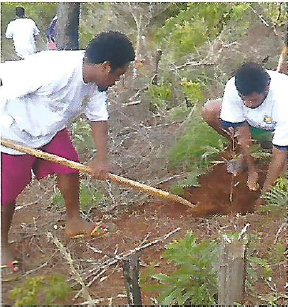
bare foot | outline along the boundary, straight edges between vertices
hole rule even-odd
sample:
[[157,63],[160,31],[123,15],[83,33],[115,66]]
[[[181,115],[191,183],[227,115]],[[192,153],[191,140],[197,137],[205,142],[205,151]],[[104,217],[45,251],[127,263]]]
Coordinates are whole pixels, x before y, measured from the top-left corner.
[[255,171],[251,171],[253,172],[249,172],[248,175],[247,185],[250,191],[257,191],[259,189],[258,178],[258,173]]
[[14,249],[13,249],[11,244],[4,244],[6,245],[1,245],[1,263],[2,265],[6,264],[15,260],[15,253]]
[[77,235],[89,235],[91,232],[95,227],[95,222],[88,222],[79,217],[78,218],[74,218],[67,221],[67,225],[65,229],[65,232],[68,237],[73,237]]

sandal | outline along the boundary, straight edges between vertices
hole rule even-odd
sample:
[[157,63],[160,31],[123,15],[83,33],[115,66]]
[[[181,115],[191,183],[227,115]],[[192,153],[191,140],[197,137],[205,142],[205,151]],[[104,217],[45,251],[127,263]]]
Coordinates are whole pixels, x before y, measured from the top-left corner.
[[3,265],[1,265],[1,280],[4,282],[12,281],[17,279],[20,277],[21,273],[18,261],[14,260],[16,261],[13,261]]
[[105,235],[108,231],[108,229],[106,225],[102,224],[95,224],[95,225],[89,233],[79,234],[72,236],[69,237],[73,239],[84,238],[90,238],[101,237]]

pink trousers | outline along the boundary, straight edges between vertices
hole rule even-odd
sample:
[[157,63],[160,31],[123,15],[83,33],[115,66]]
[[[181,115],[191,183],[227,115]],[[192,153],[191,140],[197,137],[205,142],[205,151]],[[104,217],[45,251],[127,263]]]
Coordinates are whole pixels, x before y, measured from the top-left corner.
[[[33,171],[38,180],[52,174],[68,174],[77,173],[78,171],[62,165],[34,157],[26,154],[22,155],[12,155],[4,153],[1,153],[1,205],[8,205],[13,203],[17,197],[31,181],[31,171]],[[57,155],[76,162],[79,162],[78,155],[73,145],[67,129],[64,129],[56,134],[54,138],[46,145],[39,149],[46,152]]]

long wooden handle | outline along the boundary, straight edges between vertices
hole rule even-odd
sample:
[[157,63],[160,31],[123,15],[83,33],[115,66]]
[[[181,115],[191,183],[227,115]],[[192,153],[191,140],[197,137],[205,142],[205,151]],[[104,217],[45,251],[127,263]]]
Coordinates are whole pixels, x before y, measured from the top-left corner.
[[[51,154],[19,144],[6,139],[1,139],[1,145],[5,146],[5,147],[19,151],[48,161],[55,162],[60,164],[80,171],[92,175],[92,169],[80,163],[65,159],[56,155]],[[195,207],[189,201],[178,196],[167,192],[126,178],[109,173],[107,178],[116,183],[118,183],[143,192],[149,195],[175,202],[191,207]]]

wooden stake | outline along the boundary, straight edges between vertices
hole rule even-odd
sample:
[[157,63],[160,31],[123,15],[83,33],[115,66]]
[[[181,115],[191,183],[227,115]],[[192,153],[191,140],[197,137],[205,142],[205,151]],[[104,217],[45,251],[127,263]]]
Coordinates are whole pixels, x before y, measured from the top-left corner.
[[[223,234],[220,249],[219,267],[218,276],[218,304],[226,306],[227,305],[234,305],[235,303],[239,304],[243,303],[245,289],[246,267],[246,252],[248,243],[248,239],[246,237],[242,239],[240,234],[239,239],[230,239],[225,235]],[[247,226],[244,230],[243,234],[246,232]]]
[[122,260],[123,276],[124,276],[125,286],[127,294],[128,302],[129,305],[142,305],[141,291],[139,283],[139,258],[137,254],[132,254],[131,256]]
[[[42,159],[60,164],[80,171],[88,174],[92,175],[92,171],[89,167],[77,162],[71,161],[61,157],[41,151],[41,150],[31,148],[5,139],[1,139],[1,145],[5,146],[5,147],[19,151]],[[135,189],[150,195],[176,203],[179,203],[183,205],[188,206],[193,208],[195,205],[191,204],[188,200],[184,199],[177,195],[171,194],[167,192],[126,178],[109,173],[108,175],[108,179],[116,183],[127,186],[133,189]]]
[[288,55],[287,57],[288,51],[288,2],[285,3],[286,13],[286,19],[287,17],[286,26],[286,33],[284,43],[284,45],[280,56],[279,59],[277,67],[277,72],[288,74]]

